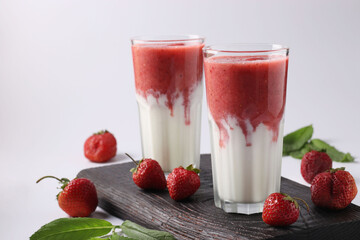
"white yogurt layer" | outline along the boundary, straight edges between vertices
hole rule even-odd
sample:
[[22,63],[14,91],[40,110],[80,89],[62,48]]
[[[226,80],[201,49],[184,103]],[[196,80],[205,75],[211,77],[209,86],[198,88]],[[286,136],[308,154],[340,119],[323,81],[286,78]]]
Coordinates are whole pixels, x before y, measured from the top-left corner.
[[190,124],[186,124],[185,118],[184,101],[182,95],[175,99],[173,106],[173,117],[166,103],[167,99],[165,94],[161,95],[157,100],[152,94],[148,94],[146,100],[141,94],[136,94],[139,109],[143,157],[157,160],[165,172],[169,172],[173,169],[180,166],[186,167],[192,163],[199,168],[200,158],[200,131],[201,115],[202,89],[202,84],[198,84],[189,97],[189,114]]
[[212,152],[214,187],[215,195],[218,195],[220,201],[224,201],[242,203],[257,203],[265,201],[268,195],[271,193],[280,191],[280,187],[283,134],[283,119],[279,127],[279,133],[276,143],[273,139],[273,131],[269,129],[262,123],[247,137],[252,146],[246,146],[245,136],[241,128],[237,125],[235,119],[229,119],[223,122],[229,136],[229,138],[224,147],[220,147],[219,143],[220,135],[220,130],[210,114],[209,119],[210,125]]

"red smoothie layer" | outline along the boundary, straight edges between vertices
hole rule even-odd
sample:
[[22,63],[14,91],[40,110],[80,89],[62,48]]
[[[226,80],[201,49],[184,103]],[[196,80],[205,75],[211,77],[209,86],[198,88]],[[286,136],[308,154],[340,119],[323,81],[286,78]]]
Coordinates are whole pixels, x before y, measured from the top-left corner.
[[203,44],[190,45],[180,44],[158,44],[154,45],[144,44],[137,44],[132,46],[132,50],[135,78],[135,85],[137,93],[146,98],[150,94],[158,100],[161,95],[166,95],[166,105],[169,109],[171,116],[173,116],[173,107],[175,100],[182,96],[185,116],[185,124],[190,125],[190,99],[191,91],[201,82],[203,70],[203,59],[202,52]]
[[[227,130],[221,121],[227,121],[229,117],[236,119],[236,123],[242,130],[246,139],[247,146],[252,146],[247,137],[254,131],[261,122],[274,132],[273,141],[277,141],[279,124],[283,116],[285,104],[286,93],[287,73],[288,57],[277,55],[275,56],[225,56],[211,57],[206,59],[204,64],[205,72],[207,101],[210,112],[220,131],[220,146],[224,148],[229,137]],[[253,129],[252,131],[246,127],[246,121],[252,125]]]

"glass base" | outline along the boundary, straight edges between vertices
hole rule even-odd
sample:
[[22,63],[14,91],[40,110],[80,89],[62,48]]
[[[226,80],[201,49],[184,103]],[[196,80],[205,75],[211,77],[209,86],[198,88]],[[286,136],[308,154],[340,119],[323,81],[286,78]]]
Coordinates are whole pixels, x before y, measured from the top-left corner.
[[263,209],[264,202],[254,203],[241,203],[225,201],[217,199],[216,201],[215,199],[215,206],[224,210],[225,212],[230,213],[237,213],[250,215],[251,214],[262,213]]

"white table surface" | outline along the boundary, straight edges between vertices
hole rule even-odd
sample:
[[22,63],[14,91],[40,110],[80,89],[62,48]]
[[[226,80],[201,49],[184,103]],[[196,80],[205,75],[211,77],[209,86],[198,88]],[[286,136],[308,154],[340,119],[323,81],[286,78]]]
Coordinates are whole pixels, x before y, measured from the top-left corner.
[[[2,239],[26,239],[44,224],[67,215],[58,207],[55,197],[59,190],[57,182],[51,179],[35,184],[36,180],[45,175],[73,178],[80,170],[101,165],[89,162],[83,155],[83,143],[90,134],[105,128],[113,132],[118,140],[118,156],[110,164],[120,163],[125,160],[124,151],[137,158],[141,156],[140,136],[129,38],[133,36],[147,34],[174,34],[191,33],[206,36],[206,44],[237,42],[263,42],[280,43],[290,46],[290,55],[285,127],[286,133],[312,123],[315,130],[314,137],[322,138],[342,150],[357,156],[355,163],[334,164],[335,167],[345,166],[355,177],[358,188],[360,187],[360,109],[359,78],[360,60],[360,1],[354,0],[345,1],[309,0],[295,2],[284,0],[265,1],[237,0],[220,1],[204,0],[195,1],[185,0],[175,4],[167,0],[146,1],[114,0],[103,1],[89,0],[66,0],[60,1],[38,0],[0,0],[0,230]],[[300,174],[300,161],[285,156],[282,167],[282,176],[306,185]],[[201,153],[210,153],[210,147],[206,103],[204,97],[202,119]],[[121,224],[120,220],[98,209],[92,216],[107,219],[114,224]],[[360,206],[360,193],[353,202]]]

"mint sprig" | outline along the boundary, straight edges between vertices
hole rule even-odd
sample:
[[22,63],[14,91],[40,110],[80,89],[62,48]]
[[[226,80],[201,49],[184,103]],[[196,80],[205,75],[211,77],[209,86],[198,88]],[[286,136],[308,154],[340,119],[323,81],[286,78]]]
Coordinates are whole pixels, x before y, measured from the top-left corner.
[[333,161],[342,162],[352,162],[354,161],[354,157],[349,153],[344,153],[340,151],[339,151],[334,147],[323,141],[319,139],[312,139],[310,143],[310,145],[313,149],[318,151],[325,150],[325,151],[330,157]]
[[121,226],[122,231],[129,237],[131,237],[135,239],[150,240],[155,240],[159,239],[166,240],[175,240],[175,239],[172,234],[163,231],[151,230],[143,227],[139,225],[128,220],[125,220]]
[[287,156],[288,154],[289,156],[291,152],[298,151],[310,140],[313,134],[313,127],[314,126],[311,125],[304,127],[297,130],[285,136],[283,140],[283,154]]
[[68,239],[87,240],[90,238],[95,237],[102,236],[110,232],[114,227],[110,222],[104,220],[91,218],[60,218],[49,223],[43,226],[36,232],[30,237],[30,240],[49,240]]
[[283,140],[283,156],[290,156],[295,158],[300,159],[308,152],[313,150],[326,152],[333,161],[340,162],[354,162],[354,157],[349,153],[344,153],[338,150],[324,141],[319,139],[311,139],[313,132],[313,127],[314,126],[310,125],[299,129],[285,136]]
[[[159,240],[171,240],[175,239],[172,234],[167,232],[148,229],[127,220],[121,226],[115,226],[106,220],[91,218],[60,218],[49,223],[43,226],[29,238],[32,240],[105,240],[136,240],[140,239]],[[123,232],[115,232],[119,228]],[[125,233],[128,236],[124,236]]]
[[114,232],[112,235],[108,236],[101,237],[97,237],[89,239],[90,240],[137,240],[132,238],[131,238],[119,235],[119,234]]

